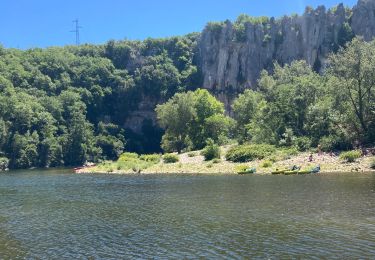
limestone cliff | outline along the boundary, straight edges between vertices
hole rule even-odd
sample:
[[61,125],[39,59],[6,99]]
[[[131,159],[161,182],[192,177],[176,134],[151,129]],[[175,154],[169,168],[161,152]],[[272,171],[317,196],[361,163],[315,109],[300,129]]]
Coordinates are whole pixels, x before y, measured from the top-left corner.
[[336,51],[355,35],[363,36],[367,40],[372,39],[375,34],[375,0],[360,0],[352,10],[345,7],[341,4],[334,8],[327,10],[323,5],[315,9],[307,8],[302,16],[283,17],[278,19],[273,18],[260,20],[217,23],[207,25],[201,35],[198,46],[199,63],[203,76],[203,87],[211,90],[218,95],[220,93],[239,92],[246,88],[253,88],[256,84],[262,69],[270,69],[275,61],[281,64],[289,63],[294,60],[304,59],[318,71],[323,68],[325,59],[330,52]]
[[[244,17],[235,22],[227,21],[220,23],[209,23],[197,39],[196,58],[196,64],[202,75],[202,82],[196,86],[208,89],[225,103],[227,109],[230,113],[230,105],[235,97],[246,88],[255,88],[262,69],[271,70],[274,62],[285,64],[296,60],[305,59],[317,72],[323,69],[328,53],[336,51],[355,36],[363,36],[365,40],[371,40],[375,35],[375,0],[360,0],[352,9],[346,8],[341,4],[328,10],[323,5],[315,9],[307,7],[303,15],[285,16],[277,19],[273,18],[257,18]],[[144,118],[151,119],[156,122],[154,110],[157,103],[161,103],[161,100],[149,99],[145,96],[143,101],[139,103],[138,110],[131,112],[124,126],[138,132],[141,128]],[[135,54],[134,63],[140,63],[140,58]],[[132,66],[128,66],[128,70],[132,70]]]

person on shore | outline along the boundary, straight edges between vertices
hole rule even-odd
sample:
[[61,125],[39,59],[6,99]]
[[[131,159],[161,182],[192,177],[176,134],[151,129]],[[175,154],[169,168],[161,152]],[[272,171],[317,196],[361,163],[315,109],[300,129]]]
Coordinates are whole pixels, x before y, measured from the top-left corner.
[[313,160],[313,154],[311,153],[308,159],[309,162],[312,162]]

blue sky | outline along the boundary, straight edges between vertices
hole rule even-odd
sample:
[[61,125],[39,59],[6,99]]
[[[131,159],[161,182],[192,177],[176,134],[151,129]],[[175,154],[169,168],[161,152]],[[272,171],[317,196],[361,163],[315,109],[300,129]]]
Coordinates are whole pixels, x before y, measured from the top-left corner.
[[[4,47],[27,48],[74,44],[75,40],[74,33],[69,32],[73,27],[73,19],[78,18],[82,27],[81,38],[81,43],[103,43],[111,39],[143,39],[149,37],[162,37],[186,34],[190,32],[201,31],[207,22],[211,21],[234,20],[240,14],[244,13],[254,16],[272,16],[277,17],[287,14],[303,12],[306,5],[315,7],[323,4],[329,7],[336,5],[340,0],[182,0],[93,0],[89,1],[71,0],[3,0],[1,4],[0,29],[0,42]],[[344,4],[350,6],[356,4],[357,0],[343,0]]]

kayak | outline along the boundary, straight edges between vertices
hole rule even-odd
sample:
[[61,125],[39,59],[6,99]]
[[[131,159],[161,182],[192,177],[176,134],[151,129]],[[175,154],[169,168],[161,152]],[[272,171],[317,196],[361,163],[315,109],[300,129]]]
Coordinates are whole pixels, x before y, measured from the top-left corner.
[[293,175],[298,173],[298,170],[287,170],[289,171],[285,171],[284,174],[285,175]]
[[274,175],[283,174],[287,171],[289,170],[277,170],[272,172],[270,172]]
[[298,174],[302,175],[305,174],[310,174],[311,172],[311,170],[302,170],[298,171]]
[[247,174],[252,174],[256,173],[256,168],[249,168],[243,171],[238,172],[238,174],[242,175]]

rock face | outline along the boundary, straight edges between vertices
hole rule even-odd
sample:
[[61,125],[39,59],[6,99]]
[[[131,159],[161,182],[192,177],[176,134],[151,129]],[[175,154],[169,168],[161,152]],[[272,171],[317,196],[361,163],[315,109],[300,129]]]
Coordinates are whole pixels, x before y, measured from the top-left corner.
[[255,87],[261,71],[270,69],[274,61],[280,64],[289,63],[294,60],[304,59],[319,72],[324,67],[325,59],[330,52],[335,51],[355,35],[363,36],[367,40],[371,40],[375,35],[375,0],[360,0],[353,9],[347,9],[341,4],[335,8],[328,10],[322,5],[316,9],[306,8],[305,13],[301,16],[284,17],[280,19],[271,18],[261,22],[251,21],[243,23],[244,27],[240,32],[244,34],[242,38],[237,37],[239,33],[238,24],[229,21],[219,24],[209,24],[204,30],[199,41],[199,63],[203,76],[203,87],[208,89],[217,95],[224,92],[226,97],[229,92],[240,92],[247,88]]
[[[307,8],[302,16],[285,16],[279,19],[267,18],[246,21],[240,24],[227,21],[220,23],[208,24],[198,40],[197,53],[197,65],[201,72],[203,78],[201,87],[206,88],[224,103],[229,114],[232,100],[246,88],[255,88],[262,69],[271,70],[274,62],[281,64],[286,64],[296,60],[306,60],[317,72],[323,69],[328,54],[337,50],[356,35],[363,36],[365,40],[371,40],[375,35],[375,0],[359,0],[358,4],[351,9],[345,7],[341,4],[334,8],[327,10],[323,5],[315,9]],[[139,105],[137,110],[133,111],[124,126],[140,133],[143,119],[147,118],[156,123],[155,107],[161,100],[149,100],[145,98]]]
[[355,34],[363,36],[365,40],[369,41],[370,40],[375,36],[375,1],[373,0],[359,0],[358,4],[353,8],[353,14],[351,20],[351,26]]

